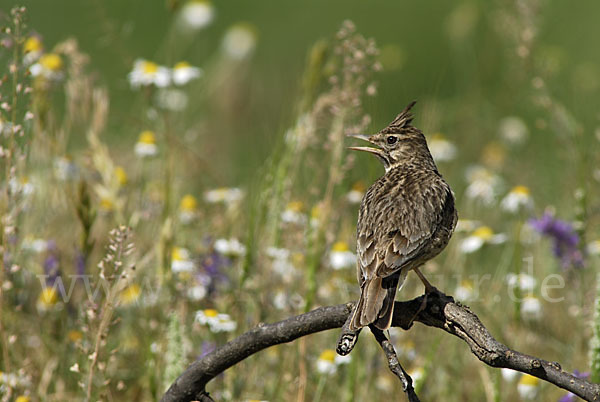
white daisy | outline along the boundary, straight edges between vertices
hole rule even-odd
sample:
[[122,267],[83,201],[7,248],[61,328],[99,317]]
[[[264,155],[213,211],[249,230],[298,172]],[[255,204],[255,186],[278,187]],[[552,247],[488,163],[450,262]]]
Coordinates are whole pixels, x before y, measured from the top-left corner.
[[134,66],[132,70],[128,75],[129,82],[132,88],[136,89],[142,86],[156,85],[156,87],[163,88],[168,86],[171,80],[170,71],[167,67],[162,66],[150,61],[142,59],[138,59],[134,62]]
[[600,239],[598,239],[591,242],[587,245],[587,251],[589,255],[596,256],[600,255]]
[[504,234],[495,234],[490,227],[486,226],[482,226],[477,229],[469,236],[462,240],[460,246],[460,250],[464,253],[472,253],[480,249],[483,245],[488,244],[499,244],[503,243],[507,240],[507,236]]
[[191,81],[191,80],[199,78],[202,74],[202,70],[200,68],[192,66],[188,63],[183,61],[176,64],[173,69],[172,76],[173,83],[176,85],[184,85]]
[[206,202],[211,203],[219,203],[232,204],[241,201],[244,196],[244,191],[238,188],[217,188],[217,189],[206,191],[204,194],[204,198]]
[[297,270],[291,260],[291,252],[287,249],[283,248],[269,247],[266,250],[266,255],[272,259],[272,270],[288,281],[288,282],[292,280],[297,272]]
[[70,181],[78,179],[79,175],[79,169],[77,165],[73,162],[71,158],[67,157],[57,157],[54,161],[54,173],[57,179],[63,181]]
[[356,182],[352,187],[351,191],[347,193],[346,198],[350,204],[358,204],[362,201],[363,195],[364,197],[365,188],[364,184],[361,182]]
[[188,224],[194,221],[198,216],[198,203],[196,198],[192,194],[187,194],[181,199],[179,209],[179,220],[184,224]]
[[510,369],[506,368],[502,368],[501,370],[501,374],[503,379],[508,382],[511,382],[517,379],[521,374],[520,372]]
[[155,156],[158,152],[158,148],[156,144],[156,140],[154,132],[147,130],[140,133],[137,143],[135,144],[134,151],[136,155],[143,158],[148,157]]
[[449,141],[440,133],[434,134],[429,142],[429,148],[433,158],[437,162],[444,162],[453,160],[456,156],[457,151],[456,147],[453,143]]
[[543,314],[542,305],[539,299],[533,296],[526,296],[521,302],[520,308],[521,315],[525,320],[529,320],[534,321],[541,319]]
[[475,295],[473,282],[470,280],[462,280],[455,290],[454,295],[456,299],[460,301],[467,302],[473,300]]
[[175,111],[175,112],[184,110],[188,104],[188,95],[183,91],[178,89],[168,88],[160,88],[156,93],[154,100],[156,105],[160,108],[166,110]]
[[181,8],[180,17],[183,25],[189,29],[196,30],[206,27],[213,21],[215,13],[214,7],[209,1],[201,0],[190,0]]
[[325,349],[321,354],[318,359],[316,363],[317,371],[322,374],[334,374],[337,370],[337,366],[335,362],[336,352],[330,349]]
[[172,252],[171,263],[171,270],[176,273],[187,272],[191,272],[195,270],[196,266],[188,250],[184,248],[179,247],[175,247]]
[[306,223],[307,219],[306,215],[302,211],[304,207],[303,203],[299,201],[292,201],[287,205],[285,210],[281,213],[281,219],[284,223],[295,224],[302,224]]
[[211,331],[216,333],[221,332],[230,332],[234,331],[237,327],[237,323],[231,319],[231,318],[228,314],[220,313],[213,309],[206,309],[197,311],[195,317],[195,321],[203,325],[208,325]]
[[466,176],[468,184],[466,191],[466,196],[471,199],[482,201],[485,204],[490,205],[495,201],[499,188],[502,184],[501,178],[487,169],[481,166],[473,166],[467,169]]
[[477,228],[481,226],[481,224],[479,221],[466,219],[458,219],[457,224],[455,230],[455,232],[459,233],[460,232],[471,232],[475,230]]
[[356,266],[356,255],[349,250],[347,243],[343,242],[336,242],[333,246],[330,252],[329,261],[332,268],[336,270],[347,268],[351,268]]
[[25,65],[30,65],[36,61],[42,56],[43,52],[43,45],[39,37],[35,36],[30,36],[25,42],[23,46],[23,53],[24,51],[23,61]]
[[517,145],[523,143],[528,138],[529,132],[527,126],[523,120],[517,117],[513,116],[509,116],[502,119],[500,122],[498,131],[500,136],[505,142],[509,144],[513,144]]
[[513,273],[509,273],[506,278],[508,285],[512,288],[519,287],[520,291],[524,293],[532,293],[535,289],[537,284],[537,280],[533,276],[523,273],[517,274],[519,275]]
[[222,46],[226,54],[233,59],[240,60],[245,58],[251,54],[255,47],[257,39],[256,30],[252,25],[245,23],[238,23],[229,28],[223,40]]
[[533,206],[533,201],[531,197],[529,189],[527,187],[519,185],[514,187],[504,198],[501,202],[501,207],[506,211],[513,213],[515,213],[521,210],[530,210]]
[[522,399],[532,400],[536,399],[539,389],[539,378],[535,377],[528,374],[523,374],[520,379],[517,386],[517,390]]
[[240,257],[246,255],[246,247],[236,239],[232,238],[233,239],[217,239],[214,244],[214,247],[216,251],[224,255],[235,257]]

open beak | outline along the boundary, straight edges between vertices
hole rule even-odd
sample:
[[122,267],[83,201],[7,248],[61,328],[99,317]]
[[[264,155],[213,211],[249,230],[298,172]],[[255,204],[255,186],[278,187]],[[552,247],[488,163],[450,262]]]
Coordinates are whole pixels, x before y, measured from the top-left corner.
[[[374,154],[378,156],[381,156],[383,152],[381,149],[370,147],[349,147],[348,149],[367,152]],[[376,145],[373,141],[370,140],[370,136],[366,135],[358,134],[351,134],[347,136],[351,137],[356,138],[370,143]]]

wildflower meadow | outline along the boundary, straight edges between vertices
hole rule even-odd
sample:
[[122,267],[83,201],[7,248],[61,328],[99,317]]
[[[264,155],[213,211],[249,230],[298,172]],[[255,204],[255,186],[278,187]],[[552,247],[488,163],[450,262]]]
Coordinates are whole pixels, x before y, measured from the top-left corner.
[[[454,190],[460,221],[446,250],[421,269],[433,285],[473,310],[496,339],[516,350],[559,364],[564,370],[596,383],[600,382],[600,58],[594,38],[600,37],[599,3],[538,0],[474,0],[418,2],[212,2],[208,0],[120,1],[30,1],[0,4],[0,262],[0,401],[157,401],[190,364],[261,323],[272,323],[325,306],[357,300],[355,237],[358,208],[365,191],[384,171],[375,158],[348,150],[349,134],[373,133],[387,125],[411,101],[416,100],[414,125],[422,129],[441,173]],[[402,387],[367,329],[351,354],[342,358],[334,352],[339,331],[331,330],[265,349],[220,374],[206,386],[214,401],[385,401],[403,399]],[[485,366],[457,338],[418,323],[408,330],[390,328],[389,337],[423,401],[576,401],[576,396],[527,374]],[[411,273],[397,298],[404,301],[422,295],[424,288]]]

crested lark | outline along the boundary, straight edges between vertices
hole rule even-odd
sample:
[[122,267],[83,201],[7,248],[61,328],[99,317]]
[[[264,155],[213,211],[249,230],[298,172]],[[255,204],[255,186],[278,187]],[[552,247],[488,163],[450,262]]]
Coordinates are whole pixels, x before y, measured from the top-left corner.
[[353,136],[367,141],[377,147],[351,147],[350,149],[372,153],[383,163],[386,173],[367,190],[360,207],[357,230],[358,278],[361,288],[361,296],[351,316],[348,327],[353,332],[371,324],[383,331],[391,326],[396,289],[402,286],[408,272],[413,269],[424,284],[428,293],[434,289],[419,271],[419,266],[439,254],[446,246],[456,225],[457,218],[452,191],[438,171],[427,145],[425,137],[421,131],[411,125],[413,117],[410,110],[416,102],[412,102],[385,128],[372,136],[358,135]]

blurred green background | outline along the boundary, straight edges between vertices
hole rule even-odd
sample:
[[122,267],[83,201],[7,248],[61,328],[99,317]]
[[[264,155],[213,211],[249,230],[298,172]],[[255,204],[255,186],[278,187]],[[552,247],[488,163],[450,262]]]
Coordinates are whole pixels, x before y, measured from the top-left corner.
[[[522,6],[517,1],[429,1],[421,2],[399,1],[328,1],[277,2],[269,1],[229,1],[216,4],[216,18],[212,24],[182,43],[169,39],[174,17],[171,7],[179,2],[147,1],[58,0],[54,1],[26,1],[30,11],[30,26],[42,34],[47,47],[72,36],[78,39],[82,50],[90,55],[93,68],[110,90],[112,109],[109,135],[133,139],[136,134],[121,129],[137,117],[132,106],[135,95],[125,80],[135,58],[142,57],[170,65],[182,59],[203,68],[217,49],[224,32],[233,22],[248,21],[258,29],[257,49],[245,80],[239,115],[233,117],[228,132],[207,132],[207,136],[236,138],[228,143],[240,163],[223,166],[230,181],[240,180],[259,167],[293,119],[308,49],[319,39],[329,37],[344,19],[351,19],[363,35],[374,38],[383,52],[384,71],[378,75],[378,96],[365,99],[365,110],[373,117],[372,130],[377,130],[389,122],[410,100],[418,99],[417,118],[426,132],[441,131],[468,153],[478,150],[497,133],[497,120],[506,115],[518,115],[532,127],[537,117],[547,118],[531,102],[530,79],[540,74],[549,81],[549,89],[576,117],[588,138],[598,124],[600,53],[593,38],[600,37],[600,27],[596,22],[600,5],[594,1],[566,2],[539,1],[526,2],[531,26],[522,21],[511,22],[506,15]],[[542,171],[558,165],[554,137],[549,135],[550,128],[532,131],[533,141],[523,154],[534,152],[547,162],[535,173],[545,192],[552,183],[544,180]],[[517,55],[519,41],[531,28],[536,36],[533,56],[522,62]]]

